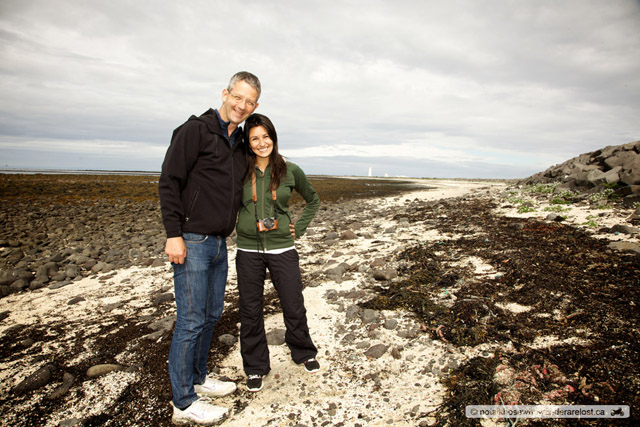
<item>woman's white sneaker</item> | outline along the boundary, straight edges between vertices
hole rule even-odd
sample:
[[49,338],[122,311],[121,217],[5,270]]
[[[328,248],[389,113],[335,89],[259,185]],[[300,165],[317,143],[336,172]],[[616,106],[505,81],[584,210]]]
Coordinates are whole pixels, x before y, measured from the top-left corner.
[[172,402],[173,410],[172,423],[180,425],[194,423],[207,426],[213,425],[224,419],[228,413],[228,409],[213,405],[205,398],[200,398],[191,404],[190,406],[183,410],[175,407]]
[[212,397],[221,397],[226,396],[232,393],[236,390],[237,386],[234,382],[227,382],[207,377],[203,384],[195,384],[194,387],[196,394],[201,397],[203,396]]

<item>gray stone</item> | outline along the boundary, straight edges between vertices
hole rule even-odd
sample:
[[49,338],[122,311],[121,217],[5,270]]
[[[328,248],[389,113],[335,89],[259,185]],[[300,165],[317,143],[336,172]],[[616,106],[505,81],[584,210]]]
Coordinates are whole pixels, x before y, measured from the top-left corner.
[[161,267],[167,264],[168,262],[167,260],[156,258],[156,260],[155,258],[151,264],[151,267]]
[[62,282],[57,282],[53,284],[48,286],[48,288],[53,290],[58,289],[69,285],[73,282],[67,281],[60,281]]
[[93,273],[97,273],[101,272],[106,271],[107,264],[106,263],[102,261],[99,261],[89,270]]
[[398,324],[398,320],[396,319],[386,319],[384,323],[384,328],[388,330],[393,330],[397,328]]
[[393,269],[383,269],[381,270],[374,270],[373,275],[374,279],[380,281],[387,281],[397,277],[397,271]]
[[619,167],[625,166],[630,164],[640,156],[632,151],[623,150],[614,153],[610,156],[604,159],[604,162],[609,169],[613,169]]
[[159,339],[164,335],[164,331],[160,330],[142,336],[142,339],[146,340],[155,341]]
[[565,218],[558,214],[554,213],[551,213],[547,215],[546,220],[549,221],[561,222],[565,220]]
[[367,324],[377,322],[380,316],[380,314],[378,311],[370,309],[364,309],[361,315],[361,319],[363,323]]
[[340,240],[353,240],[358,238],[358,237],[353,231],[347,230],[340,235]]
[[170,331],[173,327],[176,321],[177,317],[176,315],[170,315],[158,320],[153,322],[148,325],[149,328],[156,331]]
[[48,260],[52,262],[58,263],[64,260],[64,256],[60,253],[58,253],[54,255]]
[[446,365],[447,368],[455,370],[456,369],[460,366],[460,365],[459,361],[453,358],[449,359]]
[[234,336],[230,334],[223,334],[218,338],[219,342],[225,345],[229,346],[233,346],[237,342],[237,338]]
[[17,281],[17,276],[14,271],[2,270],[0,272],[0,286],[9,285],[15,281],[16,279]]
[[370,342],[368,341],[361,341],[356,344],[356,348],[361,349],[368,349],[370,346]]
[[51,280],[54,281],[62,281],[66,279],[67,279],[67,275],[63,272],[57,272],[51,276]]
[[630,207],[635,206],[639,203],[640,203],[640,185],[636,186],[633,187],[638,187],[639,190],[635,191],[633,195],[630,195],[623,198],[623,204]]
[[619,175],[622,170],[622,167],[618,166],[609,171],[605,172],[604,177],[604,179],[607,184],[611,184],[616,183],[620,181],[620,175]]
[[76,278],[76,277],[80,276],[80,269],[77,265],[73,264],[71,264],[66,267],[65,272],[66,277],[72,279]]
[[640,157],[635,159],[631,165],[627,165],[624,170],[620,174],[620,181],[630,186],[633,185],[640,185]]
[[20,278],[11,284],[10,287],[12,290],[12,292],[19,292],[29,287],[29,283],[26,279]]
[[285,329],[278,328],[268,332],[266,335],[268,345],[272,345],[276,346],[285,344]]
[[352,320],[358,317],[360,313],[361,309],[358,305],[352,305],[347,308],[345,316],[347,320]]
[[340,236],[339,235],[338,233],[334,232],[330,232],[326,235],[324,240],[327,241],[338,240]]
[[47,283],[49,280],[49,276],[48,267],[44,265],[41,265],[36,269],[35,280],[43,283]]
[[152,304],[157,307],[163,303],[168,302],[172,302],[174,301],[174,297],[173,293],[168,292],[170,293],[164,293],[156,295],[153,298]]
[[348,333],[342,338],[341,343],[343,345],[352,344],[356,339],[356,335],[352,333]]
[[342,264],[335,267],[327,269],[325,273],[330,279],[336,281],[340,281],[345,273],[346,271],[345,267]]
[[76,418],[69,418],[71,419],[67,419],[60,422],[59,427],[73,427],[80,426],[82,425],[82,421]]
[[620,241],[622,242],[611,242],[608,246],[612,249],[622,252],[632,253],[640,256],[640,244],[632,242]]
[[389,347],[383,344],[376,344],[368,349],[365,353],[365,354],[368,358],[377,359],[383,356],[386,352],[388,348]]
[[62,384],[57,387],[51,394],[47,397],[52,400],[57,399],[66,395],[73,384],[75,379],[73,375],[67,372],[63,373],[63,380]]
[[336,301],[338,298],[338,292],[332,288],[325,293],[325,299],[327,299],[329,301]]
[[88,378],[94,378],[102,376],[115,371],[121,371],[125,369],[123,366],[116,364],[98,364],[100,365],[95,365],[91,367],[87,370],[86,374]]
[[373,260],[370,265],[372,268],[381,267],[385,265],[385,260],[382,258],[377,258]]
[[35,390],[45,386],[50,382],[52,375],[52,371],[51,373],[52,366],[47,365],[37,370],[35,373],[34,373],[26,378],[15,387],[14,391],[16,394],[20,394]]
[[401,354],[399,349],[396,347],[395,347],[391,350],[391,354],[394,359],[399,359],[401,358]]
[[640,229],[638,228],[623,224],[617,224],[612,227],[610,231],[613,233],[629,234],[630,235],[640,233]]
[[[555,165],[520,182],[520,184],[531,184],[555,182],[562,182],[555,191],[562,191],[567,185],[569,190],[579,192],[602,185],[616,183],[620,186],[630,186],[640,184],[640,156],[638,148],[640,141],[616,146],[610,146],[572,158],[559,165]],[[634,188],[633,193],[637,195],[640,191]]]

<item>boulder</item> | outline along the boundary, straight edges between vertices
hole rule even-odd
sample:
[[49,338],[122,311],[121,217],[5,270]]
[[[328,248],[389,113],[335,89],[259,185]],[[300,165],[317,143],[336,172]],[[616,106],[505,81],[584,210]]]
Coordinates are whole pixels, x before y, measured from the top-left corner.
[[[585,153],[568,160],[561,164],[552,166],[546,170],[533,175],[519,182],[526,185],[555,182],[559,183],[558,188],[570,189],[571,191],[580,192],[592,189],[598,190],[607,187],[629,187],[629,194],[625,197],[640,195],[640,141],[614,146],[609,146],[589,153]],[[624,203],[634,203],[630,199]]]

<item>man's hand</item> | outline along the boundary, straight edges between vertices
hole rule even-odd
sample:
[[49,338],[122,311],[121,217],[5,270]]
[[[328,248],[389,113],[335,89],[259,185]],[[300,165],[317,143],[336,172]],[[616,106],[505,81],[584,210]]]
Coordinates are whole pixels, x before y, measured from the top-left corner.
[[295,233],[295,228],[294,224],[290,223],[289,226],[291,233],[292,236],[295,241],[296,236]]
[[169,257],[169,261],[176,264],[184,264],[185,259],[187,255],[187,249],[185,244],[183,238],[179,236],[179,237],[168,238],[165,247],[165,252]]

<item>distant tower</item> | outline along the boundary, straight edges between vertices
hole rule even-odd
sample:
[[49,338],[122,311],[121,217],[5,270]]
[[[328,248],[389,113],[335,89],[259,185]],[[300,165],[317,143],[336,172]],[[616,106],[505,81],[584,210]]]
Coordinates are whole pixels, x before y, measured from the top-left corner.
[[372,177],[372,167],[369,167],[368,173],[368,177]]

